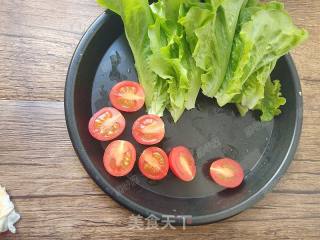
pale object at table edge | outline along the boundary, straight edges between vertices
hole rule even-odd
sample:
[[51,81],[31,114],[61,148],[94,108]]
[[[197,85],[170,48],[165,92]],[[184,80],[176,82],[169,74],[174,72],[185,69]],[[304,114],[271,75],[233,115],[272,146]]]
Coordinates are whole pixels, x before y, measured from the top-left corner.
[[3,232],[10,231],[13,233],[17,232],[16,231],[16,227],[15,229],[14,225],[20,218],[20,216],[17,212],[16,214],[13,203],[10,200],[10,198],[5,189],[5,188],[0,185],[0,233]]

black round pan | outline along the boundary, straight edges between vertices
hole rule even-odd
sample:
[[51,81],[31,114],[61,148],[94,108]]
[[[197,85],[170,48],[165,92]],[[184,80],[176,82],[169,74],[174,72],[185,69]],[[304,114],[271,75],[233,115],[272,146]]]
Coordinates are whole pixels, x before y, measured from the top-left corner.
[[[167,112],[163,118],[166,126],[166,138],[158,145],[168,152],[173,147],[177,145],[184,145],[191,149],[196,160],[197,166],[197,175],[194,181],[187,183],[180,181],[170,173],[164,180],[156,182],[145,179],[136,167],[128,176],[120,178],[111,177],[105,170],[102,161],[104,149],[107,143],[101,143],[93,139],[90,135],[87,128],[88,122],[93,113],[105,106],[109,106],[108,93],[111,87],[118,82],[125,79],[137,81],[137,77],[132,54],[124,34],[121,18],[112,13],[108,12],[101,15],[92,25],[83,37],[76,50],[69,68],[65,90],[65,112],[67,125],[72,143],[82,163],[89,174],[102,189],[115,200],[135,212],[147,217],[152,214],[161,219],[165,218],[169,215],[174,218],[175,224],[182,224],[187,216],[187,224],[194,225],[214,222],[234,215],[248,208],[258,201],[279,179],[284,173],[292,160],[296,150],[301,130],[302,120],[302,104],[301,89],[298,76],[293,61],[289,55],[283,57],[279,60],[271,78],[281,80],[283,95],[287,98],[287,103],[282,109],[282,114],[270,122],[259,122],[256,112],[250,112],[244,117],[240,117],[232,104],[222,108],[218,107],[213,100],[199,94],[197,101],[197,107],[190,111],[186,111],[175,125]],[[209,165],[213,159],[224,156],[230,157],[239,161],[245,171],[245,179],[241,186],[235,189],[224,189],[215,184],[209,177]],[[145,113],[145,109],[135,113],[124,114],[127,121],[127,128],[119,139],[129,140],[136,146],[138,154],[145,148],[136,143],[131,136],[131,127],[134,120]]]

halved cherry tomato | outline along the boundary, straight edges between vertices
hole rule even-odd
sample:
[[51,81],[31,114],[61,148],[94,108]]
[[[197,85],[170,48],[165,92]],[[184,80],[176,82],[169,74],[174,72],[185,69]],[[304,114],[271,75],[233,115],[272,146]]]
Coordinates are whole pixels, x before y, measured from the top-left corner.
[[133,112],[137,111],[142,108],[144,104],[145,96],[143,89],[138,83],[130,81],[122,81],[115,85],[111,90],[109,96],[109,98],[113,106],[118,109],[122,111],[129,112]]
[[159,143],[164,137],[165,133],[165,130],[164,123],[161,118],[155,115],[144,115],[137,119],[134,123],[132,129],[132,133],[135,140],[141,144],[146,145],[151,145]]
[[175,175],[179,178],[184,181],[189,181],[193,180],[196,174],[196,168],[194,159],[191,153],[187,148],[182,146],[179,146],[172,149],[169,156],[169,162],[170,168]]
[[237,162],[229,158],[221,158],[221,159],[214,161],[211,165],[210,170],[210,174],[213,180],[218,184],[224,187],[229,188],[234,188],[240,185],[242,182],[244,178],[244,173],[242,168],[240,164]]
[[98,140],[103,141],[108,141],[113,139],[117,137],[124,131],[125,125],[125,120],[122,114],[117,110],[111,107],[106,107],[104,108],[103,108],[92,116],[89,122],[88,128],[91,135]]
[[157,147],[150,147],[146,149],[145,149],[141,155],[139,159],[139,168],[143,175],[150,179],[155,180],[159,180],[164,178],[167,174],[169,169],[169,165],[168,158],[165,152],[161,149]]
[[134,147],[130,142],[122,140],[118,140],[111,142],[107,147],[104,154],[103,159],[104,166],[108,173],[114,176],[118,177],[127,175],[133,168],[136,160],[136,151]]

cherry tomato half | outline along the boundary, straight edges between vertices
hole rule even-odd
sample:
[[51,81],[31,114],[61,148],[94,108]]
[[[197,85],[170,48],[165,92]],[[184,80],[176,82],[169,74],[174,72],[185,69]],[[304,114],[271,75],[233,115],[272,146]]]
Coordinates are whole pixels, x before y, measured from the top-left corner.
[[117,110],[111,107],[106,107],[104,108],[103,108],[92,116],[89,122],[88,128],[91,135],[98,140],[103,141],[108,141],[113,139],[117,137],[124,131],[125,125],[125,120],[122,114]]
[[111,142],[107,147],[104,154],[103,159],[104,166],[107,172],[113,176],[114,176],[118,177],[127,175],[133,168],[136,160],[136,151],[134,147],[130,142],[122,140],[117,140],[112,142]]
[[164,137],[165,133],[165,130],[164,123],[161,118],[155,115],[144,115],[137,119],[134,123],[132,129],[132,134],[136,141],[141,144],[146,145],[151,145],[159,143]]
[[150,179],[154,180],[158,180],[162,179],[168,174],[169,166],[168,158],[165,152],[161,149],[157,147],[150,147],[146,149],[145,149],[141,155],[139,159],[139,168],[143,175]]
[[184,181],[192,181],[194,178],[196,174],[196,168],[194,159],[191,153],[187,148],[182,146],[179,146],[172,149],[169,156],[169,162],[170,168],[175,175],[179,178]]
[[143,107],[145,99],[145,95],[143,89],[138,83],[130,81],[122,81],[115,85],[111,90],[109,96],[109,98],[113,106],[118,109],[122,111],[129,112],[133,112],[137,111]]
[[237,162],[229,158],[221,158],[221,159],[214,161],[211,165],[210,170],[210,174],[213,180],[218,184],[224,187],[229,188],[234,188],[240,185],[242,182],[244,178],[244,173],[242,168],[240,164]]

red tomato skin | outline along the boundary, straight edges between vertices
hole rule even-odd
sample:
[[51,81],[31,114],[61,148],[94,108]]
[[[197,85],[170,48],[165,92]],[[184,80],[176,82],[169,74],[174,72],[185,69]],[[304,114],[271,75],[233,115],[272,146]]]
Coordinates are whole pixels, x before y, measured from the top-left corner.
[[[139,83],[131,81],[126,80],[118,83],[114,86],[112,88],[109,94],[109,99],[112,105],[112,106],[121,111],[126,112],[135,112],[141,109],[144,105],[145,99],[145,95],[144,91],[142,87]],[[117,90],[125,86],[131,86],[136,88],[137,90],[138,96],[139,94],[142,98],[141,100],[137,101],[137,105],[135,107],[131,108],[126,108],[117,103],[117,95],[116,97]]]
[[234,179],[226,180],[221,179],[215,172],[210,170],[210,173],[211,178],[219,185],[226,188],[235,188],[239,186],[243,181],[244,177],[244,173],[243,169],[240,164],[236,161],[230,158],[220,158],[220,159],[213,161],[212,165],[211,163],[210,169],[213,167],[214,168],[221,167],[222,164],[226,164],[230,165],[234,167],[233,169],[236,170]]
[[[122,140],[118,140],[111,142],[107,147],[104,153],[103,159],[103,163],[106,171],[111,175],[115,177],[121,177],[126,175],[130,173],[134,167],[136,160],[136,150],[135,148],[130,142]],[[115,172],[110,166],[110,157],[109,159],[111,148],[116,147],[117,144],[121,142],[121,141],[128,145],[128,146],[130,150],[132,159],[133,159],[127,169],[126,169],[121,172]]]
[[[100,141],[109,141],[114,139],[120,136],[123,132],[125,128],[126,124],[125,120],[122,114],[116,109],[112,107],[106,107],[101,109],[93,115],[90,119],[88,126],[89,131],[92,137]],[[112,113],[119,113],[121,117],[120,118],[119,120],[120,128],[119,132],[115,135],[111,137],[103,136],[102,136],[94,131],[94,125],[95,119],[107,111],[109,111]]]
[[[134,123],[132,127],[132,135],[137,142],[143,145],[153,145],[161,142],[163,139],[165,135],[165,129],[163,120],[158,116],[157,115],[149,114],[148,115],[144,115],[138,118]],[[140,137],[138,132],[140,121],[141,121],[145,118],[146,118],[149,117],[153,119],[158,121],[161,125],[162,130],[159,133],[159,135],[156,140],[152,141],[146,141]]]
[[[140,172],[146,177],[152,180],[160,180],[166,177],[168,173],[169,169],[169,162],[167,154],[160,148],[156,147],[150,147],[146,149],[145,149],[141,155],[139,159],[139,164],[138,164]],[[144,169],[142,168],[144,167],[143,163],[143,154],[146,152],[144,151],[148,151],[155,152],[153,151],[159,152],[164,159],[165,163],[165,168],[161,175],[159,173],[157,176],[146,173]]]
[[[174,174],[177,177],[183,181],[188,182],[192,181],[195,178],[196,174],[196,168],[194,159],[189,149],[183,146],[177,146],[172,149],[169,155],[169,163],[170,169]],[[177,154],[181,153],[182,151],[187,157],[187,158],[191,160],[192,162],[191,168],[192,174],[191,176],[186,176],[178,169],[178,165],[177,164],[178,158]]]

